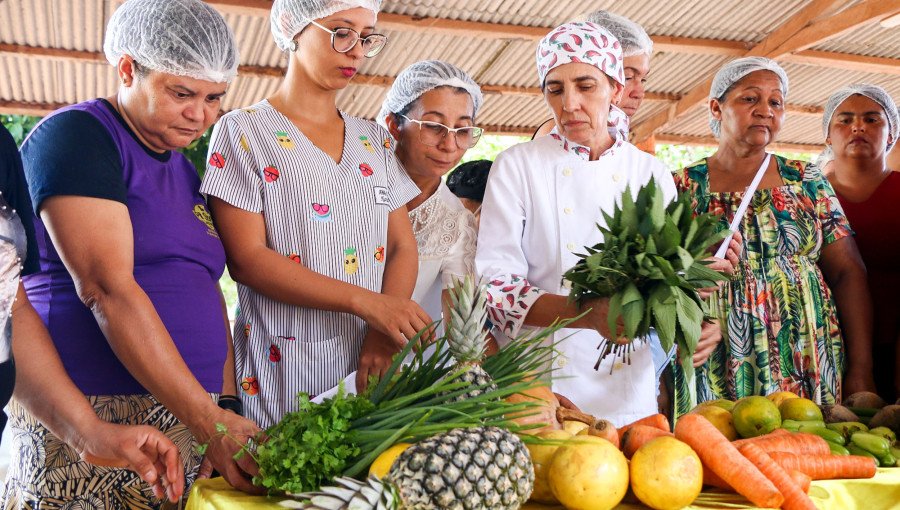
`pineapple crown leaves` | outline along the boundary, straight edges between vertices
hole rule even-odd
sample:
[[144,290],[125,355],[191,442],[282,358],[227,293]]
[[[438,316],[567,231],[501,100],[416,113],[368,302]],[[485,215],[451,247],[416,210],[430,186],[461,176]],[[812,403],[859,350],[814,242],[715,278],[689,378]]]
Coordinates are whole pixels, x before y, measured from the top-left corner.
[[348,477],[339,477],[333,480],[334,485],[324,487],[314,492],[310,492],[294,495],[301,500],[299,508],[315,510],[332,510],[355,509],[378,510],[393,510],[399,508],[399,496],[395,488],[386,482],[370,476],[364,482]]
[[486,285],[475,285],[473,276],[467,275],[463,280],[456,279],[449,290],[451,304],[449,311],[449,323],[447,328],[448,346],[455,359],[461,363],[472,362],[478,362],[483,359],[487,348],[487,342],[488,332],[484,329],[488,316],[488,310],[486,302]]
[[683,193],[667,205],[662,189],[652,180],[634,193],[629,186],[615,205],[611,214],[602,211],[603,223],[597,225],[604,241],[585,249],[575,266],[564,274],[564,279],[572,283],[569,298],[580,304],[592,298],[609,298],[608,320],[612,331],[617,331],[620,320],[627,338],[647,337],[651,328],[657,329],[663,348],[668,351],[677,342],[682,360],[689,360],[695,349],[707,305],[698,298],[697,290],[714,286],[725,277],[709,268],[703,259],[710,256],[710,248],[727,235],[719,229],[719,217],[708,213],[694,215],[691,193]]

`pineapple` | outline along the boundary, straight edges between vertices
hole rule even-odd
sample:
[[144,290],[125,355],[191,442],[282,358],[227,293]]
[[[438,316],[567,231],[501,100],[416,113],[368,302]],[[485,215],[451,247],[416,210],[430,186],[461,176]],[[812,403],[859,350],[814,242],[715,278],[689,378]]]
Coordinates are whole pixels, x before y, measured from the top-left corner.
[[509,510],[517,509],[528,500],[534,486],[534,471],[528,450],[519,437],[505,429],[494,427],[455,429],[414,444],[400,455],[384,479],[370,478],[364,482],[349,478],[337,478],[338,487],[324,487],[318,492],[298,495],[308,500],[302,508],[335,510],[344,508],[390,510],[396,509]]
[[488,333],[484,328],[487,318],[486,294],[484,285],[476,285],[471,276],[466,276],[464,280],[457,280],[449,290],[451,301],[446,336],[448,348],[457,363],[449,372],[456,375],[456,380],[469,383],[472,389],[452,399],[454,401],[461,401],[498,389],[491,377],[480,365],[486,354]]

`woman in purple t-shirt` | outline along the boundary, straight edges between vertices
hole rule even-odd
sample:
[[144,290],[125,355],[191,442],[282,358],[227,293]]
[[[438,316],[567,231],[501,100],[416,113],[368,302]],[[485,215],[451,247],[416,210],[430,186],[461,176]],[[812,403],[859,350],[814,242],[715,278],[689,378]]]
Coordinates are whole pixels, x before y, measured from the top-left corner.
[[[207,460],[236,487],[252,491],[250,477],[257,472],[249,457],[233,461],[238,444],[215,433],[216,423],[223,423],[232,435],[245,440],[259,431],[254,423],[215,404],[220,394],[235,394],[227,321],[218,280],[224,269],[224,252],[200,194],[197,171],[176,149],[187,146],[215,121],[228,83],[235,75],[239,56],[230,30],[218,12],[198,0],[132,0],[117,9],[109,22],[104,47],[109,61],[116,66],[120,87],[116,95],[71,106],[54,113],[35,129],[21,149],[33,207],[41,270],[25,279],[27,295],[49,331],[67,372],[102,419],[129,424],[147,424],[159,428],[178,445],[188,486],[198,475],[201,459],[194,447],[209,442]],[[160,505],[146,484],[130,471],[89,466],[15,401],[10,407],[10,422],[16,437],[16,457],[2,491],[2,507],[58,508],[79,501],[92,508],[153,508]]]

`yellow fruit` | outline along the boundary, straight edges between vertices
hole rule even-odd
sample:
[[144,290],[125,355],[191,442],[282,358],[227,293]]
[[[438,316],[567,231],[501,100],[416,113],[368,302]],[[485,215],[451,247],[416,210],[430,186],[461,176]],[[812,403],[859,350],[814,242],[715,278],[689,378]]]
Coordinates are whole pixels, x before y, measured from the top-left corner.
[[690,446],[672,437],[659,437],[648,442],[635,453],[631,460],[630,466],[631,488],[635,495],[646,505],[656,510],[676,510],[691,504],[701,492],[703,481],[703,469],[700,459]]
[[779,410],[781,414],[782,420],[813,421],[822,421],[824,418],[819,406],[814,402],[805,398],[795,398],[783,401],[779,406]]
[[389,471],[396,458],[412,444],[409,443],[398,443],[383,451],[375,460],[370,467],[369,472],[369,476],[375,476],[380,479],[384,477]]
[[628,488],[629,472],[628,464],[622,452],[605,439],[593,436],[579,436],[557,450],[552,460],[549,476],[550,487],[557,500],[569,510],[609,510],[616,506],[624,497]]
[[[558,502],[554,496],[550,487],[548,477],[551,462],[554,454],[562,445],[560,444],[528,444],[527,447],[529,451],[534,468],[535,477],[534,488],[529,500],[547,504],[557,504]],[[572,435],[562,430],[540,432],[537,436],[542,439],[559,440],[571,439]]]
[[748,438],[766,434],[781,426],[781,414],[773,402],[762,396],[752,396],[743,398],[736,403],[732,413],[733,420],[735,428],[741,437]]
[[589,425],[579,421],[573,420],[565,420],[563,423],[563,430],[567,431],[572,435],[576,435],[581,431],[588,428]]
[[703,402],[696,407],[707,406],[713,406],[718,407],[730,412],[732,411],[736,402],[725,399],[717,399]]
[[718,429],[730,441],[738,440],[738,434],[733,421],[732,413],[722,408],[715,405],[709,405],[705,406],[700,406],[691,411],[690,414],[698,414],[704,417]]
[[780,407],[781,403],[789,399],[795,399],[800,397],[793,392],[785,391],[769,394],[766,398],[773,402],[775,405]]

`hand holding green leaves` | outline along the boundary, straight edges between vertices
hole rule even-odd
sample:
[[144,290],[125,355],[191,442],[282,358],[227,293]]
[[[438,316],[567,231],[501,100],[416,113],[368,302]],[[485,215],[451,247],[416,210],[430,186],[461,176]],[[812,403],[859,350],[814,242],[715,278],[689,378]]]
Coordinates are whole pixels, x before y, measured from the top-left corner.
[[[697,293],[698,289],[713,287],[726,277],[709,268],[704,260],[710,256],[710,248],[726,236],[718,227],[718,217],[710,214],[694,215],[690,193],[681,194],[674,202],[667,205],[662,189],[652,180],[634,195],[630,188],[626,189],[611,215],[603,212],[605,225],[597,225],[603,236],[603,241],[587,249],[575,266],[564,274],[564,278],[572,283],[570,298],[580,303],[599,297],[609,298],[608,322],[613,332],[620,316],[624,324],[624,335],[630,339],[647,337],[651,327],[657,329],[663,349],[667,351],[676,343],[679,347],[680,362],[689,365],[699,337],[706,306]],[[613,350],[607,347],[600,359]]]

